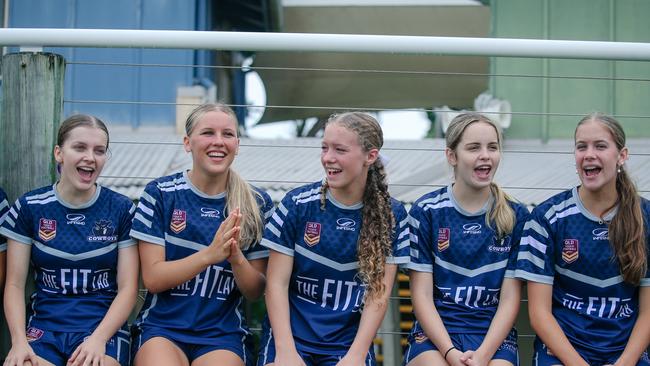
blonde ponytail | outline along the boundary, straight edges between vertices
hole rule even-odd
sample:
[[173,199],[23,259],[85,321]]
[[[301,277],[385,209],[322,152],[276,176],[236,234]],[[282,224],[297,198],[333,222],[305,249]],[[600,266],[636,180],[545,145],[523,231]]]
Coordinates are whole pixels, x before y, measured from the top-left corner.
[[[490,190],[493,197],[493,201],[488,208],[486,214],[486,222],[487,226],[495,230],[499,239],[501,239],[512,233],[515,225],[515,213],[509,203],[512,199],[495,183],[491,181],[490,186]],[[493,223],[496,227],[492,227]]]
[[257,192],[237,173],[233,169],[229,169],[228,180],[226,189],[227,193],[226,211],[228,212],[230,209],[239,208],[242,215],[241,224],[240,247],[244,250],[261,241],[264,222],[261,216],[260,210],[256,196],[261,199],[263,197]]

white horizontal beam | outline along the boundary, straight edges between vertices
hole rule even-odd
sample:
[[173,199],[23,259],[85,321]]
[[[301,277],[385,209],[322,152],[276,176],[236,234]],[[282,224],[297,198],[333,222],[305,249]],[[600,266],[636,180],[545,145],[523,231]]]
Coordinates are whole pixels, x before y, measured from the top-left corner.
[[179,49],[197,49],[263,51],[375,53],[437,55],[456,55],[555,58],[650,61],[650,43],[581,41],[521,39],[449,37],[331,34],[300,33],[222,32],[151,30],[66,29],[29,28],[0,28],[0,46],[64,47],[166,48]]

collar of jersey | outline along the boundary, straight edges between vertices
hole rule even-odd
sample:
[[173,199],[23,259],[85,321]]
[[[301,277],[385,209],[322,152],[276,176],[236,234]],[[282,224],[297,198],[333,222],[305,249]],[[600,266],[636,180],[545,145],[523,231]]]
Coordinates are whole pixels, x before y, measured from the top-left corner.
[[336,200],[329,190],[327,191],[326,192],[326,198],[334,205],[342,209],[351,210],[357,210],[362,208],[364,203],[360,202],[356,203],[352,205],[346,205]]
[[68,208],[75,209],[84,209],[89,207],[93,205],[97,200],[101,192],[101,187],[99,184],[95,184],[96,186],[96,190],[93,196],[90,200],[80,205],[74,205],[66,201],[60,197],[57,191],[56,187],[59,182],[58,181],[52,185],[53,192],[58,202],[62,205]]
[[606,222],[609,223],[614,217],[618,210],[619,205],[617,204],[609,211],[605,214],[603,218],[600,218],[588,211],[585,206],[584,206],[578,193],[578,187],[574,187],[572,190],[572,194],[576,202],[576,206],[581,213],[587,218],[592,221],[600,223]]
[[187,171],[183,171],[183,178],[190,189],[193,192],[197,195],[203,198],[212,199],[221,199],[225,197],[226,195],[226,191],[220,193],[215,195],[209,195],[203,192],[193,185],[187,174]]
[[447,187],[447,191],[450,200],[454,208],[460,213],[465,216],[473,217],[478,216],[484,215],[486,213],[489,206],[492,203],[493,199],[492,193],[490,191],[490,195],[483,207],[476,212],[470,212],[462,208],[455,198],[452,188],[453,184],[449,184]]

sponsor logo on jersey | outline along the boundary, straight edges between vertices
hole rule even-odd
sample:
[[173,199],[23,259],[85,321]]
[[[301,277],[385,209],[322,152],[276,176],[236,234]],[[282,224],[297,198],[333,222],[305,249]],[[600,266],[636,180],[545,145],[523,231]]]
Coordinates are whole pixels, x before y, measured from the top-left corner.
[[579,241],[576,239],[564,239],[562,251],[562,259],[568,264],[575,262],[579,256]]
[[420,344],[426,341],[428,338],[424,332],[423,331],[419,331],[415,333],[413,338],[417,344]]
[[81,214],[74,213],[72,214],[68,214],[66,215],[67,223],[68,225],[72,224],[73,225],[85,225],[85,215]]
[[170,224],[170,228],[173,232],[177,234],[184,230],[186,227],[186,211],[178,209],[174,209],[172,215]]
[[321,224],[316,222],[307,222],[305,227],[304,238],[305,243],[310,247],[316,245],[320,240]]
[[592,231],[594,241],[607,240],[609,240],[608,233],[608,228],[597,228]]
[[496,236],[493,237],[493,242],[488,248],[489,251],[499,253],[509,253],[511,249],[511,237],[512,236],[508,235],[500,239]]
[[474,235],[482,233],[481,232],[482,225],[478,223],[468,223],[463,225],[463,234],[470,234]]
[[438,251],[441,252],[449,248],[450,244],[450,228],[439,228],[438,233]]
[[338,220],[337,218],[337,223],[336,230],[352,231],[356,231],[355,227],[356,223],[353,219],[347,218],[339,218]]
[[33,327],[28,327],[26,333],[26,337],[28,342],[30,342],[35,341],[39,339],[43,336],[44,332],[43,330]]
[[95,242],[113,242],[117,240],[117,236],[114,235],[115,229],[111,221],[105,219],[101,219],[95,222],[92,228],[92,233],[87,237],[88,241]]
[[55,238],[56,234],[56,220],[43,218],[40,218],[39,223],[39,237],[45,241],[49,241]]
[[215,209],[216,208],[201,207],[200,212],[201,210],[201,217],[219,218],[220,214],[219,210]]

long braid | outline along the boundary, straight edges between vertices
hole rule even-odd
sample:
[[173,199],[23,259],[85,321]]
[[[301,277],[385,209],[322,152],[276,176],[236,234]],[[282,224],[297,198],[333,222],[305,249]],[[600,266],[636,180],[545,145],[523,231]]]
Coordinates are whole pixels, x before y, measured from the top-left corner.
[[324,212],[326,205],[326,191],[327,193],[328,184],[327,180],[324,180],[321,187],[321,194],[320,198],[321,210],[323,210]]
[[367,284],[367,298],[372,299],[380,296],[385,290],[383,280],[385,269],[386,258],[391,255],[392,239],[395,220],[391,208],[391,199],[388,193],[388,189],[384,167],[380,159],[369,167],[366,188],[364,193],[362,214],[363,222],[358,244],[358,252],[360,271],[360,276],[363,282]]

